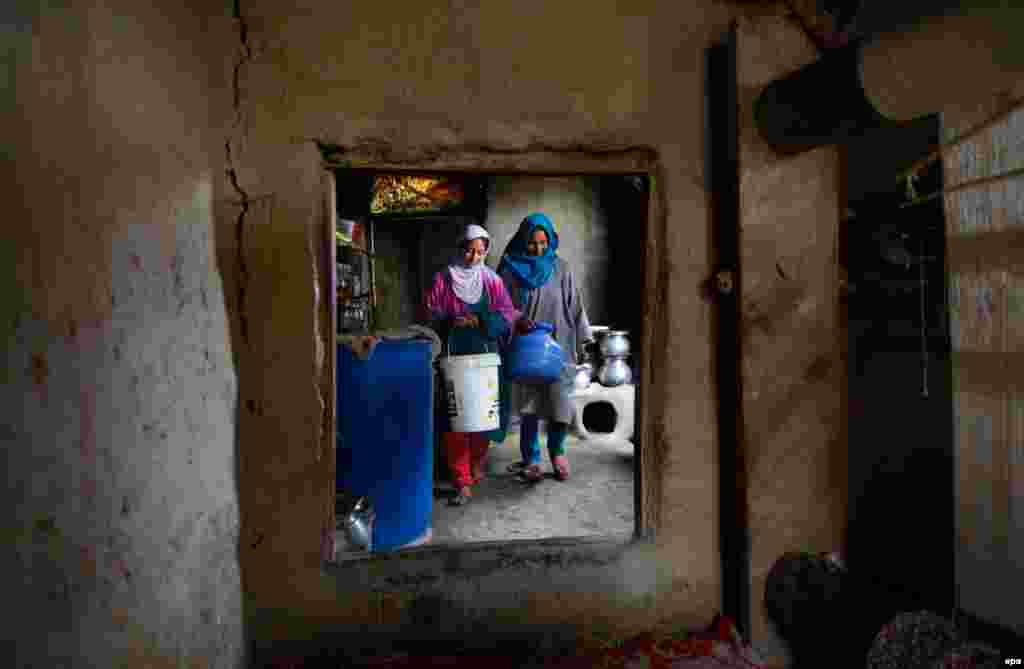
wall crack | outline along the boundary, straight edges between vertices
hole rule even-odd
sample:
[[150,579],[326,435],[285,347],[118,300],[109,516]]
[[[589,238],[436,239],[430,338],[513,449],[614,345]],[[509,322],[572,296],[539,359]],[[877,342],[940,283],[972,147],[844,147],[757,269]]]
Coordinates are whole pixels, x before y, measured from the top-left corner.
[[234,65],[232,76],[232,87],[234,119],[232,123],[231,134],[225,143],[227,166],[226,174],[240,201],[240,211],[236,221],[235,237],[239,279],[237,292],[240,335],[246,346],[250,348],[246,302],[249,274],[245,254],[245,231],[246,219],[251,203],[249,195],[239,182],[232,143],[242,132],[243,119],[240,81],[242,68],[252,61],[252,51],[248,41],[248,27],[241,9],[241,0],[234,0],[233,17],[238,26],[241,47],[239,56]]
[[319,461],[323,451],[328,445],[322,442],[328,431],[329,422],[328,402],[324,380],[326,353],[321,327],[321,303],[322,299],[320,281],[320,273],[318,269],[318,256],[312,233],[307,238],[307,252],[309,256],[313,287],[313,338],[314,354],[313,385],[318,404],[319,418],[314,428],[314,435],[315,443],[319,446],[314,451],[316,455],[315,459]]

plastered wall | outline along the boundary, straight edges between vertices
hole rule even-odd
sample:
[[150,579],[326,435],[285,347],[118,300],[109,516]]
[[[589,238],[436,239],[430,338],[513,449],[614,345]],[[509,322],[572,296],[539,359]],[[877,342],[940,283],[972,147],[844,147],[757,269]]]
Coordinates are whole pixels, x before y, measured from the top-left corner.
[[[477,620],[479,608],[553,628],[576,629],[596,615],[615,627],[634,629],[660,621],[702,625],[716,609],[719,594],[714,417],[711,387],[709,305],[701,299],[699,285],[707,277],[707,197],[703,184],[703,49],[727,27],[728,12],[710,3],[551,4],[494,3],[439,6],[311,3],[295,8],[264,2],[243,2],[235,36],[246,43],[238,53],[241,122],[235,126],[233,164],[248,207],[224,202],[217,221],[239,367],[243,518],[242,557],[248,603],[259,613],[253,633],[267,639],[307,636],[316,628],[348,632],[353,640],[368,624],[378,631],[438,633],[438,623],[418,616],[417,601],[441,601],[446,612],[469,611],[459,620]],[[661,352],[652,379],[650,455],[658,466],[645,487],[657,525],[657,542],[581,572],[567,559],[523,560],[520,572],[495,548],[476,570],[445,569],[453,560],[442,555],[423,558],[436,578],[400,578],[406,567],[384,564],[369,566],[373,587],[360,585],[351,571],[323,575],[319,539],[327,528],[333,475],[332,439],[324,421],[324,401],[316,381],[324,325],[316,320],[315,243],[321,237],[320,154],[314,140],[334,146],[338,164],[529,170],[585,164],[603,155],[622,172],[631,152],[653,157],[660,216],[655,219],[650,286],[656,295],[650,335]]]
[[[708,274],[703,109],[704,49],[726,29],[731,10],[714,3],[488,3],[484,6],[241,2],[212,17],[179,6],[128,7],[115,1],[75,6],[23,3],[7,31],[5,182],[10,188],[3,287],[12,309],[5,337],[5,373],[3,433],[8,483],[4,572],[25,611],[9,632],[22,665],[89,664],[231,666],[241,657],[243,618],[262,640],[305,637],[330,628],[353,639],[366,632],[427,637],[470,629],[556,630],[569,636],[595,624],[620,632],[653,626],[702,624],[717,609],[720,589],[710,309],[699,288]],[[327,193],[317,141],[335,145],[341,162],[534,171],[607,161],[613,170],[650,169],[654,210],[648,227],[645,343],[658,363],[645,370],[644,504],[655,541],[626,548],[483,549],[463,554],[427,554],[324,573],[333,472],[325,299],[321,293]],[[823,519],[808,521],[796,504],[774,504],[770,525],[795,546],[831,538]],[[823,250],[793,246],[791,275],[813,286]],[[751,258],[778,258],[767,241],[748,246]],[[755,353],[789,371],[808,361]],[[813,508],[828,497],[819,485],[807,493]],[[745,93],[775,75],[758,70]],[[795,66],[809,55],[769,54]],[[813,187],[788,201],[820,200]],[[764,565],[776,546],[754,546]],[[780,477],[768,476],[757,484],[771,491]],[[825,153],[807,159],[827,172]],[[802,301],[801,319],[820,307]]]
[[740,166],[743,370],[743,410],[751,538],[751,605],[754,636],[767,650],[779,647],[764,614],[763,601],[767,573],[779,556],[788,551],[828,551],[841,549],[846,517],[847,472],[844,389],[847,376],[840,343],[846,337],[838,321],[837,250],[839,211],[839,161],[836,147],[824,147],[789,158],[778,158],[762,140],[750,122],[756,97],[767,83],[818,59],[812,43],[801,39],[799,27],[785,16],[763,16],[739,22],[737,48],[740,109]]
[[[317,627],[355,636],[368,630],[430,636],[485,620],[530,621],[545,629],[581,630],[585,621],[601,620],[619,631],[664,624],[702,624],[718,607],[720,585],[710,310],[699,289],[708,272],[703,109],[704,51],[728,26],[729,11],[712,3],[551,4],[493,3],[444,7],[310,4],[286,12],[273,3],[245,2],[236,36],[246,41],[238,61],[241,123],[236,127],[234,165],[249,208],[227,206],[219,219],[230,302],[243,294],[243,306],[233,305],[234,329],[248,322],[247,336],[239,339],[240,431],[246,461],[241,483],[247,512],[242,545],[247,591],[263,638],[301,638]],[[612,166],[631,150],[651,157],[657,213],[649,229],[649,342],[658,365],[650,370],[649,429],[645,454],[652,462],[644,493],[656,542],[624,550],[583,570],[574,568],[572,548],[532,560],[492,547],[464,560],[435,554],[321,573],[318,538],[327,527],[333,466],[315,376],[319,352],[313,245],[320,236],[319,153],[313,140],[331,145],[338,164],[544,171],[606,157]],[[749,208],[763,207],[787,219],[776,226],[768,213],[757,214],[766,231],[746,246],[756,305],[775,305],[768,332],[752,335],[750,375],[759,379],[775,374],[790,386],[752,385],[755,426],[768,428],[781,400],[789,418],[760,445],[753,505],[761,516],[756,554],[762,572],[778,549],[833,545],[830,513],[837,493],[828,481],[834,408],[829,396],[833,376],[829,256],[837,213],[829,196],[833,155],[825,150],[786,166],[755,154],[762,167],[744,174]],[[745,97],[787,67],[795,67],[813,57],[798,33],[780,22],[763,28],[784,33],[760,54],[770,65],[752,69],[758,53],[745,55]],[[813,475],[809,487],[783,495],[783,477]],[[799,438],[811,463],[797,467],[787,445]],[[778,284],[775,263],[785,264],[789,282]],[[812,345],[793,350],[792,338],[806,342],[809,327]],[[228,248],[242,232],[246,249]],[[423,609],[446,611],[444,618],[423,614]],[[795,176],[813,181],[799,188]]]
[[376,311],[377,327],[381,329],[402,327],[416,321],[419,314],[419,306],[423,298],[419,288],[420,280],[417,274],[417,242],[418,236],[417,223],[401,223],[383,224],[377,223],[374,232],[375,253],[374,262],[374,274],[378,303]]
[[212,232],[216,174],[224,153],[213,132],[207,22],[196,8],[179,3],[27,2],[4,5],[1,114],[5,132],[0,169],[5,207],[0,231],[2,326],[0,330],[0,470],[5,481],[0,514],[0,586],[8,604],[0,644],[0,664],[11,667],[239,667],[244,649],[238,539],[234,413],[237,389]]
[[[316,6],[285,16],[271,4],[243,3],[245,38],[240,79],[242,122],[238,128],[235,168],[250,204],[243,223],[247,263],[244,317],[250,327],[240,350],[242,448],[255,465],[243,473],[242,488],[254,490],[242,542],[248,595],[264,632],[271,637],[300,637],[316,626],[434,633],[440,623],[420,616],[417,602],[438,600],[466,622],[486,618],[478,609],[490,609],[501,619],[534,620],[549,627],[574,626],[597,615],[616,628],[637,628],[656,623],[691,624],[705,620],[716,608],[719,594],[714,421],[710,367],[709,307],[697,288],[707,274],[707,211],[703,172],[703,50],[726,26],[727,12],[710,4],[618,6],[608,2],[587,6],[587,30],[571,51],[562,49],[564,35],[580,20],[574,8],[538,4],[528,12],[512,3],[393,14],[393,8]],[[661,356],[651,404],[660,477],[647,483],[659,508],[656,542],[575,573],[567,561],[522,562],[523,572],[495,557],[478,570],[445,569],[446,557],[419,558],[432,578],[398,578],[409,567],[383,564],[365,568],[375,577],[361,587],[352,586],[353,572],[321,575],[316,537],[325,529],[333,468],[322,429],[322,401],[310,376],[318,354],[311,244],[318,238],[319,156],[312,139],[329,142],[356,161],[436,167],[465,147],[495,156],[491,166],[522,152],[524,169],[543,167],[545,152],[637,147],[654,150],[659,170],[655,188],[665,214],[654,261],[663,302],[658,343],[680,354]],[[822,215],[802,222],[801,241],[822,222],[809,250],[795,243],[783,259],[800,287],[793,317],[815,326],[817,347],[787,358],[784,344],[799,328],[773,334],[779,343],[762,366],[813,380],[793,382],[795,387],[824,383],[832,366],[815,361],[830,354],[825,264],[836,213],[827,209],[829,153],[812,156],[806,174],[826,170],[809,190],[792,193],[788,203],[809,197]],[[787,503],[775,505],[764,527],[787,528],[785,545],[759,545],[757,556],[764,570],[776,549],[819,543],[831,548],[832,531],[825,517],[810,519]],[[826,437],[835,408],[810,401],[800,406],[800,416],[821,424],[811,466],[822,482],[832,443]],[[804,493],[810,506],[834,498],[833,488],[818,482]],[[238,209],[218,218],[226,240],[237,239]],[[767,240],[749,256],[779,259]],[[776,495],[781,481],[768,473],[757,481]],[[767,82],[774,72],[758,72],[747,88]],[[238,294],[238,273],[230,269],[229,296]],[[772,300],[794,292],[765,286]],[[796,66],[811,56],[803,50],[787,65]],[[762,398],[777,397],[777,389],[764,387]],[[529,49],[514,36],[530,35]]]

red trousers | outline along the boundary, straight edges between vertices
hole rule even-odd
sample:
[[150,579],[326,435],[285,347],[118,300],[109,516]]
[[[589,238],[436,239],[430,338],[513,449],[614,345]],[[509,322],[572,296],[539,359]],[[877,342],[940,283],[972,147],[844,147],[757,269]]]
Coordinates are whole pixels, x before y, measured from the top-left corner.
[[481,474],[482,467],[485,460],[489,444],[489,440],[486,433],[470,433],[448,432],[443,434],[442,441],[448,464],[451,470],[457,487],[467,487],[473,485]]

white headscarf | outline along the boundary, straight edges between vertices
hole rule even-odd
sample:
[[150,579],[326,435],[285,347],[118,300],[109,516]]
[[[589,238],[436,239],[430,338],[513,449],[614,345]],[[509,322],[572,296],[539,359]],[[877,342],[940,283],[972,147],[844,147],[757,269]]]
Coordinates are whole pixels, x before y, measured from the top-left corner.
[[449,267],[453,290],[458,298],[466,304],[475,304],[480,300],[483,290],[483,278],[486,268],[484,262],[487,254],[487,250],[477,263],[472,265],[467,265],[464,258],[466,244],[476,239],[486,239],[489,252],[490,236],[484,228],[475,224],[469,224],[458,237],[458,252]]

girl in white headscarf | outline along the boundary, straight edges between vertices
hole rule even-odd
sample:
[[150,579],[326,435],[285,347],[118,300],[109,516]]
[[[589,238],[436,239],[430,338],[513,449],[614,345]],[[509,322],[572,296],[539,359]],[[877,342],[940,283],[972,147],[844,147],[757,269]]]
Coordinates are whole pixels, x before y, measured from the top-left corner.
[[[424,300],[424,318],[448,344],[452,352],[463,355],[496,352],[500,341],[508,335],[519,317],[503,281],[484,262],[490,246],[490,235],[480,225],[470,224],[464,229],[457,240],[457,252],[447,268],[436,274]],[[499,378],[501,417],[499,430],[483,433],[455,433],[446,425],[442,426],[442,443],[457,491],[453,503],[460,506],[472,497],[472,487],[482,480],[487,450],[491,441],[503,442],[508,420],[508,398],[506,384]],[[438,418],[446,421],[447,415]]]

